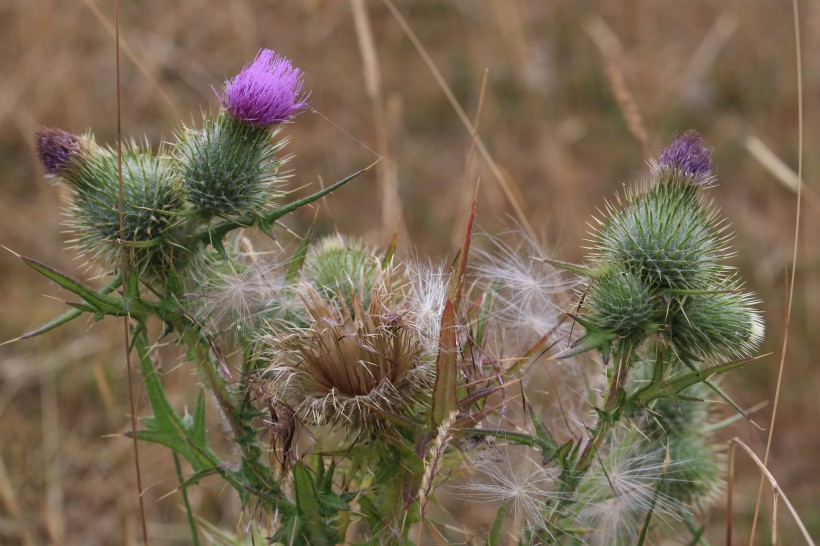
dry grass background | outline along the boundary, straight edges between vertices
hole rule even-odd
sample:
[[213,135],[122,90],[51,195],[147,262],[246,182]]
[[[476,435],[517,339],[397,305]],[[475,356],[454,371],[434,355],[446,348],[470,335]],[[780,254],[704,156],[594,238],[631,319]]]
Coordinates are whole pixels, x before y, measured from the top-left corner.
[[[645,171],[643,162],[676,132],[697,127],[713,147],[720,185],[712,194],[737,231],[735,265],[764,301],[768,330],[764,352],[779,352],[782,341],[796,195],[778,179],[790,180],[750,137],[755,137],[787,165],[797,165],[797,104],[792,17],[789,3],[758,0],[653,1],[419,0],[398,5],[470,118],[475,115],[486,69],[487,79],[478,131],[535,232],[563,259],[580,259],[585,223],[606,198]],[[196,0],[122,2],[124,133],[156,142],[201,109],[217,105],[213,90],[264,45],[286,55],[305,70],[312,106],[322,114],[304,113],[289,130],[296,186],[330,183],[372,162],[374,156],[346,132],[390,158],[320,207],[318,229],[357,233],[382,244],[401,213],[403,229],[421,254],[452,257],[465,199],[480,176],[479,224],[492,233],[515,224],[516,213],[487,163],[478,156],[471,177],[466,175],[470,135],[397,21],[381,0],[232,1]],[[139,534],[130,443],[118,435],[127,428],[127,388],[123,371],[120,323],[92,323],[79,321],[40,338],[0,348],[0,544],[133,544]],[[57,188],[44,178],[32,151],[33,133],[42,124],[95,132],[100,142],[112,142],[116,131],[112,1],[2,0],[0,10],[0,244],[87,279],[88,273],[64,246]],[[820,1],[802,2],[807,195],[786,373],[770,468],[815,535],[820,535],[820,470],[817,465],[820,376],[816,360],[820,347],[815,321],[820,315],[820,201],[812,191],[820,165]],[[62,311],[55,289],[6,252],[0,254],[0,339],[10,339]],[[188,538],[182,515],[171,458],[163,448],[141,447],[152,544],[185,544]],[[778,357],[771,356],[728,378],[728,390],[746,407],[773,398]],[[201,515],[230,529],[237,523],[238,508],[232,494],[207,481],[192,494]],[[759,473],[739,454],[734,518],[739,545],[750,526]],[[191,369],[175,365],[171,353],[167,378],[173,398],[181,405],[196,390]],[[767,435],[742,422],[732,430],[762,455]],[[757,544],[768,544],[771,525],[770,500],[766,502]],[[778,524],[784,544],[798,539],[787,514]],[[709,535],[719,543],[725,519],[717,510]],[[310,223],[314,212],[304,212],[289,222],[298,232]],[[754,417],[765,426],[770,405]]]

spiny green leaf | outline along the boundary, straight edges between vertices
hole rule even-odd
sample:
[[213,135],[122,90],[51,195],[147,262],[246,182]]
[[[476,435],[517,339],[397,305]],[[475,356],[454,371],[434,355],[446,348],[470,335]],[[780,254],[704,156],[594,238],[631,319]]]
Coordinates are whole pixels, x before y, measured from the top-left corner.
[[193,417],[193,425],[189,430],[189,434],[193,442],[198,445],[206,445],[205,405],[204,393],[200,392],[197,401]]
[[235,229],[249,226],[261,222],[272,224],[284,216],[314,202],[340,188],[363,173],[375,166],[376,162],[338,181],[332,185],[311,195],[271,211],[265,212],[258,216],[253,216],[236,220],[228,220],[217,225],[194,236],[197,241],[211,244],[218,250],[224,253],[222,242],[227,233]]
[[83,299],[101,313],[108,315],[120,316],[126,313],[120,300],[109,297],[72,278],[53,268],[28,257],[21,257],[22,261],[27,265],[63,288],[75,294]]
[[545,460],[553,458],[559,447],[558,443],[538,415],[531,408],[529,415],[532,421],[538,438],[544,446],[549,446],[549,450],[547,451],[542,450]]
[[467,435],[474,435],[486,437],[493,437],[502,438],[516,444],[532,447],[536,447],[544,453],[554,453],[553,444],[540,438],[524,433],[502,430],[478,429],[474,428],[459,429],[459,433]]
[[656,398],[664,396],[674,395],[697,383],[703,382],[714,376],[745,366],[760,357],[757,357],[725,363],[715,365],[699,370],[680,375],[667,381],[662,385],[653,384],[637,394],[637,398],[640,403],[644,404]]
[[334,542],[329,536],[322,516],[320,503],[316,493],[315,486],[308,470],[304,463],[298,462],[294,465],[293,474],[296,502],[298,513],[304,521],[304,527],[312,545],[319,546],[333,546]]
[[[10,343],[23,340],[43,334],[71,321],[82,314],[83,310],[75,308],[64,313],[39,327],[29,331],[16,338],[0,344],[0,346]],[[121,285],[120,277],[117,276],[107,285],[98,292],[103,295],[107,295]],[[95,307],[94,313],[99,314]]]
[[585,278],[588,278],[592,276],[591,270],[586,266],[579,265],[557,260],[549,259],[545,259],[544,261],[557,268],[565,270],[578,275]]
[[608,364],[612,350],[612,345],[617,337],[611,332],[595,328],[591,325],[583,323],[580,317],[573,317],[587,329],[583,336],[576,341],[567,349],[557,354],[554,358],[561,359],[572,357],[588,351],[596,349],[600,351],[603,359],[604,365]]

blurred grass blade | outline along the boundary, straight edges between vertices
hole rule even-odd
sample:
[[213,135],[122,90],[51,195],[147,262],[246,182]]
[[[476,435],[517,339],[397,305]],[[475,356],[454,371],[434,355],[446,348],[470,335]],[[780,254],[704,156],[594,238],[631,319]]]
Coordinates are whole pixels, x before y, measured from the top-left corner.
[[469,251],[471,243],[472,233],[477,210],[477,199],[478,185],[476,188],[476,195],[473,201],[467,223],[464,238],[460,252],[459,259],[455,273],[451,280],[454,284],[451,287],[451,298],[457,305],[461,300],[462,288],[469,258]]
[[506,506],[502,504],[499,508],[495,519],[489,533],[487,546],[498,546],[502,543],[499,542],[501,532],[506,515]]
[[398,230],[394,231],[389,245],[382,260],[381,265],[382,269],[385,269],[391,263],[396,251],[398,243]]

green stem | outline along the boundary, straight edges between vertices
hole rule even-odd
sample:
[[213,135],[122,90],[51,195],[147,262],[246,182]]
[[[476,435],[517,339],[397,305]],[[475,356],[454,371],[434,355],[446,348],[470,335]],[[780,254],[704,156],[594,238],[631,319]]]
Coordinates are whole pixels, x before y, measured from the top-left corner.
[[251,422],[253,412],[244,415],[234,402],[234,393],[227,382],[218,373],[219,363],[212,356],[210,340],[201,331],[194,329],[186,329],[181,337],[189,350],[189,356],[197,365],[206,384],[213,394],[221,413],[227,421],[232,436],[231,441],[239,449],[242,459],[242,466],[245,476],[257,494],[267,497],[267,493],[272,493],[274,497],[282,497],[283,493],[277,481],[271,478],[271,470],[261,462],[262,452],[257,443],[256,431]]
[[[633,353],[633,346],[629,345],[626,351],[620,354],[616,369],[612,376],[608,393],[604,405],[603,411],[610,415],[615,412],[620,395],[624,388]],[[579,458],[575,468],[575,470],[583,474],[590,467],[596,450],[598,445],[610,427],[610,423],[608,419],[600,418],[598,426],[592,431],[592,437]]]
[[189,525],[191,529],[192,539],[193,546],[200,546],[199,538],[197,529],[187,492],[187,487],[183,476],[179,458],[176,452],[172,451],[174,461],[177,475]]

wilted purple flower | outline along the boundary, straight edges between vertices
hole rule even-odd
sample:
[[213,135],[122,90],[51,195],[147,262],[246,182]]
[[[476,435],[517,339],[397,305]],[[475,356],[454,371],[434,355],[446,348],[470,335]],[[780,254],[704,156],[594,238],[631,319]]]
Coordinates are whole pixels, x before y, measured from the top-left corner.
[[286,58],[275,54],[271,49],[261,49],[253,61],[245,66],[240,73],[226,83],[221,101],[232,118],[260,126],[267,126],[283,122],[295,115],[307,105],[307,96],[300,94],[303,84],[303,73]]
[[47,174],[52,175],[58,174],[69,164],[73,157],[80,152],[80,140],[78,136],[61,130],[53,128],[44,127],[35,132],[36,146],[37,154]]
[[674,138],[658,157],[657,166],[661,169],[675,169],[683,174],[697,178],[711,177],[711,152],[697,131],[691,129]]

